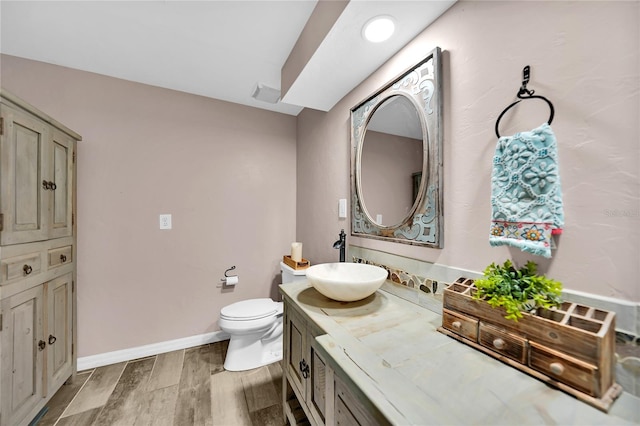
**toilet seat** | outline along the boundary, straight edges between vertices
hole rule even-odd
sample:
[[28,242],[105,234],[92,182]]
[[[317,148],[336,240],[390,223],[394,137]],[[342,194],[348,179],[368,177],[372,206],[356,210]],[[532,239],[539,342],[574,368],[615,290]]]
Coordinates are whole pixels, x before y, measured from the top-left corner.
[[277,314],[279,305],[270,298],[258,298],[236,302],[221,309],[220,318],[223,319],[233,321],[247,321],[256,320],[276,315]]

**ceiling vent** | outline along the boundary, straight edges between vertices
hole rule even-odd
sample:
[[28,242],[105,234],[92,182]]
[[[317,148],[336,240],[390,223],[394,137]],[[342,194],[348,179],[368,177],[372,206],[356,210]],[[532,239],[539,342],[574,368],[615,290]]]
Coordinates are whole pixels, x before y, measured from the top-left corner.
[[279,102],[280,96],[280,90],[267,86],[261,83],[258,83],[252,95],[253,98],[259,101],[275,104]]

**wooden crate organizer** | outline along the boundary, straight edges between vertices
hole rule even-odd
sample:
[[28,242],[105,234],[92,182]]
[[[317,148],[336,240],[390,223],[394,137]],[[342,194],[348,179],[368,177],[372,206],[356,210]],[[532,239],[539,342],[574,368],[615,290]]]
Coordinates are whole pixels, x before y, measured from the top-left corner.
[[506,312],[501,308],[493,308],[485,302],[472,297],[477,290],[471,279],[461,277],[444,290],[443,303],[443,321],[439,331],[500,360],[566,392],[606,412],[622,391],[621,386],[615,383],[615,313],[601,310],[574,303],[565,302],[557,309],[538,309],[535,314],[523,313],[523,318],[515,321],[505,319]]
[[283,262],[288,266],[294,269],[299,270],[308,268],[310,265],[310,261],[306,259],[302,258],[301,261],[296,261],[292,259],[290,255],[284,255],[283,258]]

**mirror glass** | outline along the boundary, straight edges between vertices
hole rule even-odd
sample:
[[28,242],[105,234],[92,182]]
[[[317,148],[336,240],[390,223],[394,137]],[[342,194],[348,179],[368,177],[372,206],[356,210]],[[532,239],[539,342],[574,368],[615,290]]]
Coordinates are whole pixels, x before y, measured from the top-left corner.
[[443,244],[442,181],[441,147],[442,143],[442,106],[441,51],[437,47],[422,61],[402,74],[351,110],[351,236],[380,239],[396,242],[441,248]]
[[401,224],[411,213],[416,201],[422,173],[423,159],[423,140],[421,120],[416,107],[408,97],[401,95],[394,95],[384,100],[372,115],[366,127],[361,154],[361,191],[363,208],[371,221],[376,224],[387,227]]

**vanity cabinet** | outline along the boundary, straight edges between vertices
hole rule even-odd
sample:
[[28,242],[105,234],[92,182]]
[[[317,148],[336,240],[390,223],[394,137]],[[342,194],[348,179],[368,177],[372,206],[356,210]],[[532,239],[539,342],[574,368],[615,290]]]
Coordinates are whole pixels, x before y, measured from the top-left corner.
[[292,425],[302,424],[321,425],[360,425],[364,426],[389,424],[379,412],[354,385],[331,366],[331,360],[323,358],[319,343],[315,338],[326,333],[308,317],[298,310],[285,297],[284,312],[284,353],[283,402],[286,421]]
[[37,109],[2,89],[1,94],[0,115],[0,391],[0,426],[28,425],[60,387],[75,374],[76,293],[75,284],[76,271],[75,192],[75,148],[80,136]]
[[[604,378],[601,366],[574,355],[577,347],[581,351],[593,345],[596,338],[595,329],[584,324],[583,317],[604,323],[611,318],[606,312],[574,305],[566,324],[588,328],[595,336],[574,340],[556,329],[543,331],[538,325],[528,334],[537,333],[537,339],[525,337],[512,328],[497,326],[498,322],[471,312],[474,302],[465,299],[455,310],[447,296],[446,315],[417,304],[415,300],[398,296],[392,282],[387,282],[369,298],[356,302],[338,302],[324,297],[305,281],[281,284],[287,325],[284,329],[283,390],[282,395],[286,424],[365,425],[387,424],[402,425],[440,424],[445,425],[488,424],[564,424],[574,422],[593,424],[637,424],[640,399],[625,393],[606,414],[565,393],[542,386],[535,373],[537,368],[561,377],[566,374],[579,387],[590,386],[595,377]],[[309,377],[323,392],[310,393],[311,385],[300,386],[299,361],[319,358],[323,362],[309,368]],[[513,370],[513,365],[522,365],[523,346],[528,375]],[[436,331],[444,323],[455,339]],[[479,347],[494,354],[501,362],[489,359]],[[292,348],[301,348],[297,353],[310,355],[292,357]],[[544,335],[559,342],[551,345],[544,339]],[[323,406],[323,418],[314,411]],[[556,380],[550,385],[569,387]],[[459,341],[471,342],[476,346],[461,345]],[[567,346],[575,346],[571,354],[566,352]],[[592,346],[591,353],[600,350]]]

